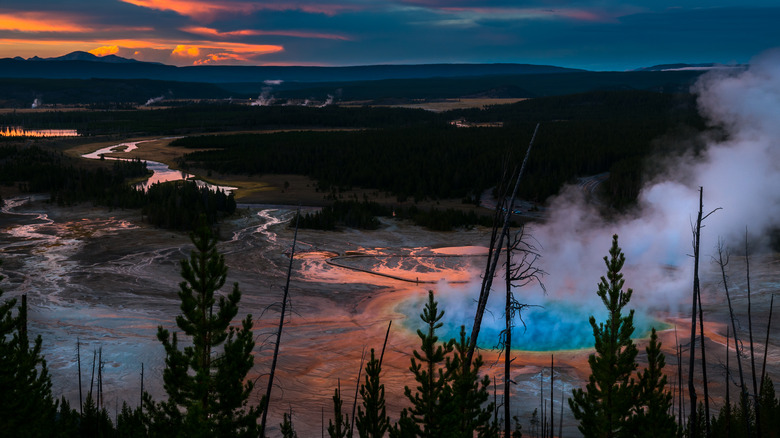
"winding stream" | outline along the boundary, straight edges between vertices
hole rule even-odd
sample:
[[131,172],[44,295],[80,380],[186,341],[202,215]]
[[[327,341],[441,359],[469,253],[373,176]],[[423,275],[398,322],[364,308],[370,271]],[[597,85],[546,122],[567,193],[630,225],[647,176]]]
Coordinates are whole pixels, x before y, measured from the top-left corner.
[[[197,179],[194,175],[178,170],[172,169],[166,164],[154,161],[145,160],[148,169],[154,173],[145,181],[138,184],[135,186],[146,191],[153,184],[173,181],[186,180],[194,180],[199,187],[207,187],[211,190],[221,190],[227,193],[237,190],[236,187],[216,185]],[[156,141],[154,140],[138,141],[126,142],[115,145],[109,146],[87,154],[83,154],[81,158],[94,159],[119,160],[130,160],[128,159],[113,157],[105,157],[106,154],[115,153],[128,153],[138,149],[138,145],[145,142]]]

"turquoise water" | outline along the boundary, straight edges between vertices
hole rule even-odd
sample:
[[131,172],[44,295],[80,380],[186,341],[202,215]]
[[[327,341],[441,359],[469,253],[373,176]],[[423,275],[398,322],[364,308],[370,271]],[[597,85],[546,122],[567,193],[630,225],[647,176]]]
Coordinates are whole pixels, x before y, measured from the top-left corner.
[[[548,301],[541,307],[531,307],[524,309],[521,315],[525,324],[516,318],[512,339],[512,350],[541,352],[548,351],[585,349],[594,347],[593,330],[588,319],[594,312],[583,304],[557,301]],[[471,330],[475,305],[468,309],[448,311],[447,306],[440,303],[440,310],[445,310],[444,325],[438,332],[439,340],[458,338],[461,325],[466,325],[467,336]],[[481,349],[494,349],[499,342],[499,335],[505,324],[502,309],[486,313],[483,319],[478,345]],[[419,317],[426,299],[420,297],[400,304],[396,309],[408,316],[403,325],[412,332],[424,327]],[[652,327],[661,330],[667,328],[667,324],[650,317],[635,312],[634,321],[635,332],[632,338],[639,339],[648,337]],[[597,324],[606,320],[606,312],[600,309],[595,316]]]

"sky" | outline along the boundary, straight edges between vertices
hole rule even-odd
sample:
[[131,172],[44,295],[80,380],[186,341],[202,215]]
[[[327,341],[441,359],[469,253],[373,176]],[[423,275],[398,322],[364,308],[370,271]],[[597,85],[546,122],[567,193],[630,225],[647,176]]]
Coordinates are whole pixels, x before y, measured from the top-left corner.
[[667,63],[745,63],[764,50],[780,45],[780,3],[775,0],[633,0],[628,2],[607,0],[154,0],[1,0],[0,5],[0,57],[55,57],[79,50],[99,55],[112,55],[176,65],[313,65],[332,66],[389,64],[458,63],[521,63],[553,65],[594,70],[625,70]]

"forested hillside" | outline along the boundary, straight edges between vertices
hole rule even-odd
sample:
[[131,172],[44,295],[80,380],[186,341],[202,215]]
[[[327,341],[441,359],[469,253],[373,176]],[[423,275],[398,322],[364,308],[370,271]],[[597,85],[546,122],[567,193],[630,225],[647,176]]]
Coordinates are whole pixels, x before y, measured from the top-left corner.
[[[428,115],[431,123],[412,126],[341,132],[295,132],[188,137],[172,142],[176,146],[215,149],[186,155],[180,165],[207,169],[225,173],[261,174],[268,173],[287,173],[307,175],[318,180],[320,190],[326,191],[357,186],[391,192],[401,200],[412,198],[417,200],[474,197],[495,185],[504,161],[517,162],[524,151],[536,123],[540,121],[541,126],[521,190],[521,197],[539,202],[558,192],[562,185],[578,177],[610,172],[605,194],[611,206],[622,207],[634,201],[641,185],[644,160],[655,153],[671,153],[687,146],[674,142],[658,142],[660,138],[676,131],[702,130],[705,126],[697,113],[692,96],[630,91],[626,92],[602,92],[529,100],[514,104]],[[502,128],[455,128],[446,122],[458,118],[479,122],[503,122]]]

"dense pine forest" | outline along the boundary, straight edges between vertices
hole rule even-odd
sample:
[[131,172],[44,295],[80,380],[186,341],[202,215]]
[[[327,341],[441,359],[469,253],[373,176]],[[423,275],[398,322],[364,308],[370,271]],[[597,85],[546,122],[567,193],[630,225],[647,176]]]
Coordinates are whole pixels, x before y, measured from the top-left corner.
[[[679,154],[695,149],[696,145],[672,141],[658,142],[659,137],[702,131],[705,125],[696,112],[693,96],[631,91],[627,92],[596,92],[571,96],[542,98],[483,109],[452,111],[432,116],[430,123],[406,127],[382,128],[342,132],[297,132],[188,137],[173,142],[176,146],[216,149],[186,155],[179,165],[219,171],[250,174],[281,173],[304,174],[317,180],[321,191],[328,192],[336,188],[364,187],[389,192],[403,200],[410,198],[418,200],[473,197],[496,185],[495,176],[500,173],[502,163],[514,159],[528,142],[535,123],[542,123],[535,150],[528,163],[526,184],[522,185],[520,197],[539,203],[557,193],[564,183],[572,183],[577,178],[606,172],[610,173],[604,192],[609,205],[621,209],[635,201],[643,179],[652,170],[643,164],[649,156]],[[446,122],[461,118],[475,122],[502,122],[501,128],[456,128]]]

